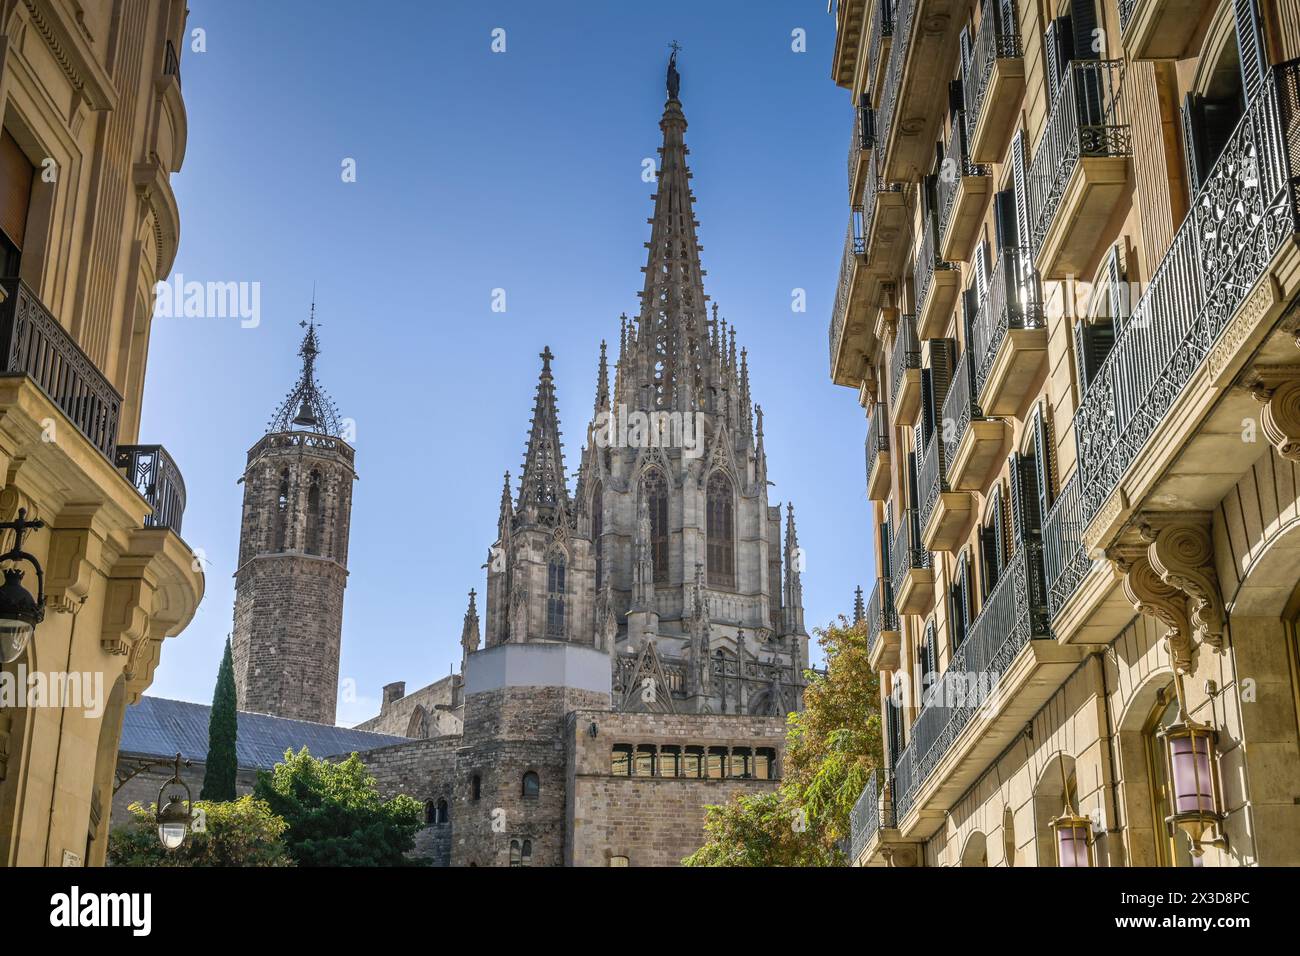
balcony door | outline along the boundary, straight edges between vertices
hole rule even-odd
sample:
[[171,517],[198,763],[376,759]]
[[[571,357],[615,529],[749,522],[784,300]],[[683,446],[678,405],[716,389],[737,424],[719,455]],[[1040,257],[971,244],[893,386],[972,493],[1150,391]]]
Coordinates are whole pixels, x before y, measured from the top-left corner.
[[35,173],[35,169],[7,128],[0,135],[0,277],[18,276]]

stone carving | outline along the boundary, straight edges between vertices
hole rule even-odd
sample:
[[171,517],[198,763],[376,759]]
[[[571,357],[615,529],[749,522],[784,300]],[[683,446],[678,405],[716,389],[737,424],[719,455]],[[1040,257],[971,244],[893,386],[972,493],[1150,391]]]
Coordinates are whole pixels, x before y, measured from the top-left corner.
[[1257,369],[1249,386],[1252,396],[1263,405],[1261,412],[1261,428],[1268,441],[1273,445],[1280,457],[1290,461],[1300,462],[1300,366],[1289,366],[1278,368],[1265,368]]

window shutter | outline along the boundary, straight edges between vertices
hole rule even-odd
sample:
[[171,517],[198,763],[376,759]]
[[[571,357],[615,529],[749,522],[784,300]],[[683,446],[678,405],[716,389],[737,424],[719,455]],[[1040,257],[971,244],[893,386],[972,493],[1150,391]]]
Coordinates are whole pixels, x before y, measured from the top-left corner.
[[881,577],[888,582],[892,577],[890,546],[891,537],[890,532],[892,521],[892,503],[890,504],[889,514],[882,523],[879,530],[881,561]]
[[23,246],[35,169],[14,138],[5,130],[0,136],[0,229],[20,252]]
[[[954,121],[954,136],[956,132],[957,120],[964,109],[963,88],[963,82],[960,77],[949,82],[948,87],[948,106],[950,114]],[[964,72],[964,61],[963,63],[963,74]]]
[[[936,188],[937,178],[933,173],[924,177],[921,192],[922,213],[923,221],[928,222],[935,213],[937,204],[934,198]],[[940,163],[942,159],[940,155],[939,159]]]
[[970,562],[967,558],[967,552],[963,552],[961,566],[961,577],[968,627],[974,617],[974,604]]
[[873,149],[875,144],[875,116],[874,109],[869,105],[863,105],[861,109],[861,139],[860,148],[865,149]]
[[994,518],[993,539],[993,547],[996,573],[999,578],[1005,565],[1007,550],[1005,536],[1006,532],[1002,493],[1000,485],[996,492],[993,511]]
[[1049,101],[1054,102],[1063,82],[1068,65],[1072,58],[1074,46],[1071,17],[1065,16],[1054,20],[1049,24],[1044,39],[1046,60]]
[[934,374],[932,368],[923,368],[921,372],[922,396],[922,419],[918,426],[918,438],[917,451],[921,453],[934,431],[938,406],[934,399]]
[[1102,36],[1096,32],[1099,26],[1096,8],[1096,0],[1071,0],[1069,19],[1072,38],[1072,60],[1100,60],[1104,50],[1095,50],[1094,45]]
[[990,250],[988,240],[983,240],[977,252],[977,284],[981,301],[987,295],[991,271]]
[[1028,160],[1025,134],[1023,129],[1018,129],[1012,142],[1012,156],[1015,203],[1016,231],[1019,242],[1032,257],[1033,253],[1028,208],[1027,178]]
[[1019,246],[1016,203],[1016,194],[1014,188],[996,192],[994,199],[994,213],[995,241],[999,257],[1005,248]]
[[998,18],[997,23],[1000,36],[1018,35],[1019,27],[1015,0],[998,0]]
[[[908,453],[908,508],[914,517],[915,511],[919,506],[917,490],[917,450]],[[921,427],[919,423],[915,427],[914,432],[915,438],[919,441]],[[914,444],[914,448],[919,449],[923,446]],[[895,525],[895,535],[899,528]]]
[[956,340],[946,338],[930,341],[931,388],[933,405],[932,414],[932,426],[937,427],[941,418],[943,406],[951,386],[955,366]]
[[973,44],[969,23],[962,27],[959,37],[959,47],[961,70],[962,79],[968,78],[973,55]]
[[1101,321],[1088,325],[1081,316],[1076,322],[1074,331],[1076,359],[1080,388],[1081,398],[1093,381],[1114,344],[1115,338],[1114,328],[1109,321]]
[[1248,104],[1254,99],[1262,87],[1264,74],[1268,64],[1263,42],[1259,13],[1256,0],[1233,0],[1243,91]]
[[1014,548],[1018,548],[1021,543],[1041,534],[1041,513],[1039,509],[1039,491],[1034,459],[1022,455],[1017,452],[1012,454],[1009,462],[1010,468],[1011,509]]
[[1052,448],[1048,432],[1046,403],[1040,401],[1035,410],[1032,426],[1033,431],[1034,453],[1038,483],[1039,512],[1041,517],[1046,515],[1054,500],[1054,478],[1052,462]]
[[1199,189],[1203,176],[1204,137],[1202,103],[1200,94],[1189,92],[1185,97],[1181,110],[1181,115],[1186,172],[1188,177],[1189,196],[1194,196]]

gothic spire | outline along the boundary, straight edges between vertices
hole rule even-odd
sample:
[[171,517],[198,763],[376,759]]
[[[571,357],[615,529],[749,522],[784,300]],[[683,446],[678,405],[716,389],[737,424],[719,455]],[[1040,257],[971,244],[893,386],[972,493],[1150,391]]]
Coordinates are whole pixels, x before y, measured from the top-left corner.
[[469,603],[464,619],[461,642],[463,650],[463,660],[478,649],[480,640],[479,627],[479,620],[476,607],[476,591],[472,588],[469,592]]
[[594,410],[596,414],[603,410],[608,410],[610,406],[610,398],[606,342],[602,339],[600,347],[600,356],[598,370],[598,379]]
[[276,410],[268,426],[269,432],[309,431],[337,437],[341,431],[337,408],[315,381],[314,372],[315,361],[320,352],[314,319],[315,304],[313,299],[309,319],[298,323],[306,330],[298,354],[302,360],[302,368],[297,382]]
[[865,609],[863,597],[863,591],[860,585],[855,590],[853,617],[853,624],[860,624],[865,618]]
[[792,502],[787,504],[787,521],[786,525],[784,602],[785,630],[787,634],[804,634],[803,617],[801,574],[803,567],[803,555],[798,543]]
[[635,391],[644,391],[649,405],[655,408],[693,410],[702,406],[711,386],[711,364],[707,361],[708,325],[700,253],[684,136],[687,125],[678,97],[680,82],[674,49],[668,68],[668,97],[660,124],[663,137],[651,228],[636,344],[638,373],[641,379]]
[[550,365],[553,355],[548,346],[540,355],[543,361],[538,383],[529,439],[524,462],[519,497],[519,508],[536,508],[546,510],[568,507],[568,495],[553,379]]
[[510,472],[507,470],[504,475],[504,483],[500,502],[499,523],[508,523],[513,515],[513,504],[511,491]]

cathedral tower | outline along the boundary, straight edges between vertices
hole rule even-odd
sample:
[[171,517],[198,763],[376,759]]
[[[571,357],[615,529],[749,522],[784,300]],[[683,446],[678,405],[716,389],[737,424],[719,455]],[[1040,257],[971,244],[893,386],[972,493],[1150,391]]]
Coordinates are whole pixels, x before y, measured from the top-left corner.
[[299,351],[303,364],[299,380],[274,415],[266,434],[250,449],[243,478],[244,492],[232,645],[239,710],[331,724],[335,722],[343,602],[346,579],[354,458],[353,448],[342,439],[337,410],[316,383],[314,366],[319,350],[313,314]]

